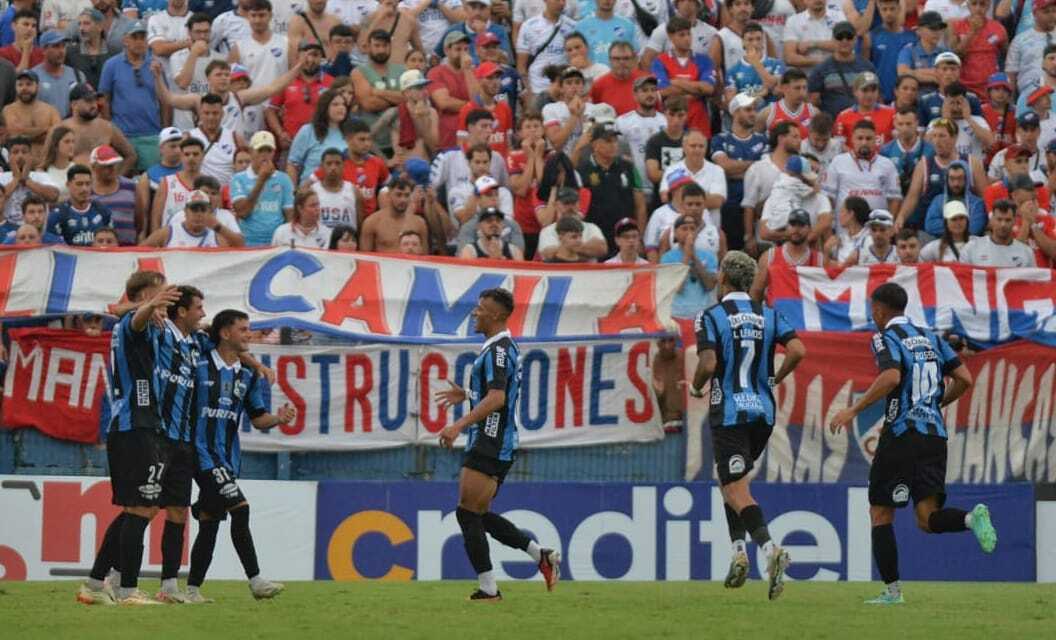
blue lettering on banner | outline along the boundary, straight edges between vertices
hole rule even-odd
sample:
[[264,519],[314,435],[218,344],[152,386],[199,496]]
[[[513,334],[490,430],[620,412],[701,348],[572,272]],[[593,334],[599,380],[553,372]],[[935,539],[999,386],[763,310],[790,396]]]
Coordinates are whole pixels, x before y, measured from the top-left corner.
[[556,336],[564,303],[571,285],[572,278],[568,276],[551,276],[546,279],[547,284],[546,291],[542,308],[536,329],[535,338],[547,338]]
[[[615,414],[601,414],[602,392],[613,390],[615,386],[615,380],[602,378],[603,368],[603,359],[606,354],[618,353],[622,351],[622,344],[599,344],[594,347],[592,359],[591,385],[590,394],[589,419],[591,425],[614,425],[619,422]],[[613,402],[608,404],[612,406]]]
[[379,408],[378,415],[381,426],[388,431],[395,431],[401,427],[407,416],[407,395],[410,372],[410,355],[408,349],[399,349],[399,369],[397,373],[397,383],[398,389],[396,393],[397,408],[394,417],[389,414],[390,379],[391,375],[390,366],[390,350],[382,350],[379,357],[380,376],[378,390],[379,395],[378,400]]
[[441,280],[439,269],[415,265],[411,292],[408,295],[408,301],[401,330],[401,336],[410,337],[419,337],[423,335],[425,320],[428,315],[433,332],[439,334],[456,335],[469,316],[482,291],[502,285],[507,276],[496,274],[484,274],[478,277],[462,296],[449,306]]
[[[544,427],[548,418],[548,411],[549,401],[548,397],[550,360],[545,351],[537,349],[528,352],[521,361],[522,380],[520,415],[520,427],[524,429],[534,431]],[[536,397],[535,410],[536,414],[534,418],[530,415],[532,409],[531,398],[533,391]],[[538,374],[533,374],[533,365],[538,365]]]
[[69,307],[69,300],[71,295],[77,263],[77,259],[75,255],[57,252],[52,252],[53,267],[52,278],[45,312],[49,314],[66,312]]
[[250,283],[249,294],[249,305],[259,311],[265,313],[304,313],[313,311],[316,307],[303,297],[295,295],[277,296],[271,292],[271,283],[280,271],[288,267],[294,268],[305,278],[323,270],[323,265],[314,257],[307,253],[298,251],[289,251],[277,255],[267,261],[254,276]]
[[319,405],[319,433],[324,434],[329,433],[330,406],[331,390],[330,369],[331,365],[337,364],[341,361],[341,356],[334,354],[316,354],[311,357],[311,361],[319,365],[320,402]]

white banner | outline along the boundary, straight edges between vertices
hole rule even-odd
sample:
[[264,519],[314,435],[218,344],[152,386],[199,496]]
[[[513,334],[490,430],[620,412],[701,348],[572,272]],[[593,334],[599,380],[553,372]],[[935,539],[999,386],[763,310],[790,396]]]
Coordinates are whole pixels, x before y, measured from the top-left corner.
[[[108,479],[53,476],[0,476],[0,560],[0,580],[47,580],[87,577],[106,528],[120,509],[111,504],[111,491]],[[277,580],[313,580],[316,518],[316,483],[242,480],[240,484],[252,508],[251,527],[262,575]],[[228,534],[218,536],[215,554],[207,576],[206,591],[209,579],[246,579]],[[149,525],[142,568],[146,572],[161,572],[161,537],[165,518],[163,512]],[[189,570],[189,555],[197,530],[197,522],[190,518],[180,572]],[[154,592],[155,578],[141,577],[140,584],[147,592]]]

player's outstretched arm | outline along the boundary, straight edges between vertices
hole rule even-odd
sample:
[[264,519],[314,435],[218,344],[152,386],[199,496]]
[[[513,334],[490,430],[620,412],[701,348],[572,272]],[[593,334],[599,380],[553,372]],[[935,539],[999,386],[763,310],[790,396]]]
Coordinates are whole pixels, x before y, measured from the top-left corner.
[[852,406],[839,412],[831,422],[830,428],[833,433],[837,433],[842,428],[848,428],[851,421],[867,407],[884,398],[901,383],[901,371],[897,368],[891,368],[883,370],[862,397]]
[[266,431],[280,424],[288,424],[292,422],[296,419],[296,410],[288,402],[280,408],[276,414],[263,414],[251,420],[253,427],[262,431]]
[[951,382],[946,386],[941,406],[945,407],[958,399],[973,386],[973,379],[971,374],[965,365],[961,364],[950,373]]
[[785,357],[780,368],[775,376],[774,383],[775,386],[781,383],[798,365],[806,355],[806,350],[805,346],[801,340],[797,338],[792,338],[785,346],[786,352]]
[[138,333],[144,330],[156,311],[164,309],[178,301],[181,295],[176,285],[169,285],[164,287],[150,300],[145,304],[141,305],[136,311],[131,321],[131,328]]

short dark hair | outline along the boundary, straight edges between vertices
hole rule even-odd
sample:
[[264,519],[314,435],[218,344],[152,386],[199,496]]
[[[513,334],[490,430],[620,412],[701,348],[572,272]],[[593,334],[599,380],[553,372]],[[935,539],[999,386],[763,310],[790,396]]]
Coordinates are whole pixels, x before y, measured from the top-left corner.
[[827,112],[821,111],[813,117],[813,118],[809,126],[810,131],[818,134],[827,135],[832,133],[834,122],[833,116]]
[[967,90],[965,86],[956,80],[948,86],[945,93],[947,98],[959,96],[967,96]]
[[578,219],[578,216],[564,216],[557,221],[555,229],[558,234],[573,232],[583,233],[584,224]]
[[769,142],[770,149],[776,149],[780,138],[787,135],[795,129],[798,129],[798,125],[791,121],[784,120],[773,125],[770,131]]
[[336,250],[338,242],[346,235],[350,234],[355,240],[357,235],[355,228],[349,225],[338,225],[332,228],[329,245],[329,250]]
[[691,30],[692,26],[689,21],[682,17],[677,15],[670,18],[666,26],[666,33],[670,35],[682,31]]
[[164,274],[156,271],[148,270],[142,270],[132,273],[126,281],[125,290],[126,297],[133,302],[138,301],[140,295],[144,289],[151,287],[164,285],[166,281]]
[[489,120],[494,121],[495,117],[491,112],[485,109],[474,109],[468,113],[466,117],[466,126],[467,128],[483,120]]
[[792,82],[800,80],[807,80],[807,75],[802,69],[795,67],[791,67],[785,71],[780,80],[781,84],[789,84]]
[[530,111],[522,114],[517,120],[516,129],[520,130],[525,123],[531,121],[543,122],[543,119],[540,113],[535,111]]
[[97,238],[100,234],[109,234],[114,236],[115,240],[119,240],[119,236],[117,231],[114,227],[110,226],[106,226],[95,230],[93,236]]
[[225,69],[230,70],[230,64],[224,60],[219,59],[215,59],[210,62],[207,65],[204,72],[207,77],[216,69]]
[[200,98],[200,105],[211,104],[219,105],[223,106],[224,102],[223,98],[219,94],[211,93],[207,93]]
[[1050,44],[1045,47],[1043,54],[1043,58],[1053,53],[1056,53],[1056,44]]
[[[916,108],[909,106],[899,108],[895,115],[912,115],[919,120],[919,112]],[[898,0],[891,0],[894,1],[900,1]]]
[[996,200],[993,206],[993,212],[1002,211],[1006,211],[1011,212],[1014,216],[1017,208],[1014,202],[1006,198]]
[[876,126],[872,121],[863,119],[858,121],[853,128],[853,132],[862,129],[867,129],[871,131],[876,132]]
[[763,33],[764,30],[761,24],[755,21],[749,21],[745,26],[742,36],[750,32],[756,32]]
[[366,122],[359,118],[348,118],[341,125],[341,132],[344,137],[350,137],[350,136],[362,133],[370,133],[371,131],[370,127]]
[[45,211],[47,211],[47,202],[38,195],[31,193],[22,201],[21,210],[24,215],[29,205],[39,205],[45,207]]
[[271,2],[268,0],[253,0],[248,8],[248,11],[265,11],[273,12],[273,8]]
[[849,196],[844,201],[844,207],[852,212],[856,220],[860,225],[864,226],[868,221],[869,216],[871,212],[871,207],[865,199],[858,196]]
[[328,38],[332,39],[336,36],[353,36],[355,35],[352,29],[347,25],[342,23],[333,27],[328,34]]
[[403,237],[414,236],[418,238],[420,242],[424,242],[424,238],[422,236],[418,231],[411,229],[405,229],[398,235],[398,240],[402,240]]
[[198,189],[207,188],[219,191],[222,187],[218,179],[212,176],[204,175],[200,175],[194,180],[193,189]]
[[204,299],[204,294],[198,289],[190,285],[179,285],[176,290],[181,296],[172,305],[167,308],[167,315],[169,319],[174,320],[178,318],[178,311],[180,308],[189,309],[192,303],[194,298]]
[[908,295],[905,289],[901,286],[892,282],[888,282],[881,285],[875,289],[871,297],[872,302],[875,304],[879,303],[891,311],[901,314],[906,308],[908,304]]
[[404,175],[399,175],[391,180],[388,185],[389,190],[400,189],[414,190],[416,184]]
[[87,175],[90,179],[92,175],[91,170],[88,166],[81,164],[73,164],[68,169],[66,173],[68,182],[71,182],[78,175]]
[[635,48],[631,43],[624,40],[616,40],[610,44],[608,51],[610,55],[616,49],[628,49],[633,53],[635,52]]
[[[896,241],[902,240],[919,239],[917,230],[909,227],[903,227],[896,236]],[[897,0],[891,0],[894,1],[899,1]]]
[[188,136],[180,142],[179,146],[181,150],[191,146],[196,146],[204,151],[205,145],[203,141],[198,138],[194,136]]
[[343,159],[345,156],[344,152],[339,149],[335,147],[329,147],[323,151],[320,157],[320,164],[329,156],[335,155]]
[[694,181],[695,182],[690,182],[681,187],[683,200],[687,197],[705,197],[706,193],[700,185]]
[[215,344],[219,344],[221,339],[219,334],[222,330],[232,326],[235,322],[243,320],[249,320],[249,316],[245,312],[234,309],[224,309],[215,316],[211,324],[209,331],[210,340]]
[[905,81],[910,80],[917,83],[919,87],[920,82],[915,76],[908,74],[898,75],[895,85],[896,88],[902,85]]
[[565,36],[564,42],[568,42],[568,40],[574,39],[578,39],[582,41],[587,46],[587,41],[585,36],[581,32],[577,31],[574,31]]
[[468,147],[465,151],[465,156],[468,161],[472,160],[473,156],[477,153],[486,153],[490,157],[492,153],[492,150],[488,144],[483,143],[479,143]]
[[482,291],[479,297],[481,299],[489,299],[500,305],[505,311],[507,316],[513,313],[514,307],[514,299],[511,292],[503,288],[493,288]]
[[212,24],[212,18],[207,14],[203,12],[195,12],[188,18],[185,24],[187,29],[190,30],[197,24],[204,22]]
[[32,141],[28,137],[20,135],[10,137],[7,141],[6,146],[8,150],[12,150],[16,146],[24,146],[32,148]]
[[683,95],[675,95],[664,100],[663,105],[663,109],[665,113],[680,112],[686,112],[688,109],[688,99]]
[[25,18],[31,19],[35,25],[38,23],[38,17],[36,13],[32,10],[28,9],[24,9],[14,12],[12,19],[12,24],[20,19]]

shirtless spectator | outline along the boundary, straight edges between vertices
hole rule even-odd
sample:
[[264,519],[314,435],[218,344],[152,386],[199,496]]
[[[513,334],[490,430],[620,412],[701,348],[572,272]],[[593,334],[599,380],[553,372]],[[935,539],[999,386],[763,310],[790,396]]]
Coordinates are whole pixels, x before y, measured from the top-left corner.
[[328,0],[307,0],[303,10],[299,10],[291,17],[287,33],[288,47],[288,60],[295,60],[297,56],[297,49],[301,43],[306,41],[321,44],[325,50],[325,58],[332,61],[337,52],[331,46],[330,30],[342,24],[340,19],[336,14],[326,12]]
[[58,112],[54,107],[38,98],[39,78],[36,72],[29,70],[18,72],[16,80],[16,100],[2,109],[8,135],[25,137],[31,140],[33,159],[38,162],[42,159],[43,148],[46,136],[49,130],[58,125],[61,120]]
[[371,33],[379,29],[389,33],[391,38],[391,55],[388,62],[403,65],[407,54],[412,47],[417,50],[424,51],[419,32],[419,24],[412,12],[403,8],[399,8],[397,0],[380,0],[374,13],[364,19],[361,29],[358,43],[361,50],[366,51],[369,44],[368,38]]
[[71,88],[69,96],[71,116],[60,124],[71,129],[75,135],[74,163],[89,164],[92,149],[104,145],[110,145],[125,159],[120,169],[120,174],[126,174],[137,164],[137,154],[128,140],[121,131],[108,120],[99,117],[98,94],[92,86],[87,84],[81,84]]
[[366,252],[391,253],[400,253],[400,237],[403,232],[408,230],[417,231],[422,238],[428,237],[428,229],[424,219],[409,212],[409,205],[414,184],[409,180],[400,176],[390,183],[388,191],[388,205],[375,212],[364,220],[360,236],[360,250]]

